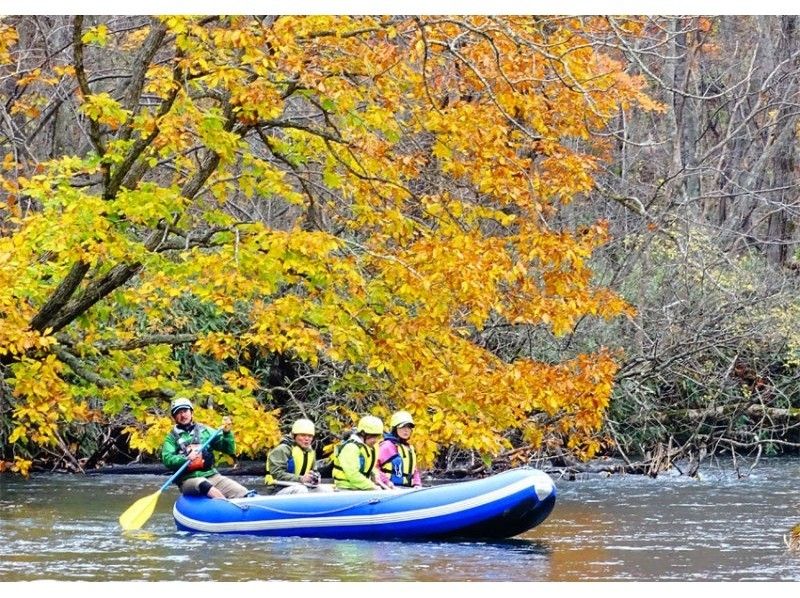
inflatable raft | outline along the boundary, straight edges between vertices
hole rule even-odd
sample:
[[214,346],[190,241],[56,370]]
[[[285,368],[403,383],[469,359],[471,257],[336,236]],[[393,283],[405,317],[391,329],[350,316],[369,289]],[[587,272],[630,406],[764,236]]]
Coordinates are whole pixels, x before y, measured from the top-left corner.
[[174,505],[173,513],[178,529],[192,532],[359,539],[422,539],[509,538],[531,529],[546,519],[555,505],[556,490],[551,478],[542,471],[529,468],[518,468],[485,478],[418,489],[400,489],[385,491],[353,491],[263,496],[226,500],[181,496]]

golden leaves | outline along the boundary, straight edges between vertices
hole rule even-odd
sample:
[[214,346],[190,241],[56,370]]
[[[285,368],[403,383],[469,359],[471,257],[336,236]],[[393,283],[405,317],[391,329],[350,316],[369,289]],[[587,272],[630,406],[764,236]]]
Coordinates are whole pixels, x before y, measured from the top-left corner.
[[[2,163],[6,210],[19,218],[14,236],[0,239],[0,350],[17,357],[32,354],[44,368],[52,339],[27,331],[27,325],[77,259],[91,265],[91,277],[103,277],[115,263],[141,263],[137,276],[65,331],[101,374],[114,382],[101,393],[107,414],[130,413],[137,423],[130,428],[134,448],[156,451],[167,426],[161,403],[147,398],[163,390],[190,391],[206,402],[196,415],[212,423],[224,412],[235,415],[240,449],[255,454],[279,437],[278,416],[252,358],[284,353],[321,372],[338,372],[330,385],[383,413],[402,406],[416,415],[421,462],[430,465],[441,447],[453,443],[488,455],[508,448],[508,431],[517,429],[531,443],[545,443],[560,433],[587,456],[599,448],[591,436],[601,421],[613,382],[614,360],[602,352],[563,364],[545,364],[521,357],[505,362],[480,343],[480,333],[495,327],[537,326],[564,335],[584,316],[614,317],[631,309],[610,291],[594,288],[589,265],[593,251],[608,238],[602,222],[574,230],[557,228],[555,215],[564,204],[587,198],[607,146],[592,135],[626,106],[658,109],[620,62],[593,50],[581,27],[603,27],[602,20],[551,19],[547,28],[529,17],[378,18],[318,15],[275,19],[163,17],[168,33],[157,62],[145,68],[143,93],[156,103],[129,112],[107,91],[82,98],[82,112],[105,128],[104,157],[64,156],[43,165],[43,172],[22,172],[11,154]],[[17,440],[50,429],[36,418],[47,397],[59,396],[68,407],[61,419],[86,417],[60,376],[56,362],[41,376],[25,361],[14,382],[31,412],[19,411]],[[217,377],[185,389],[178,379],[190,376],[169,345],[141,352],[99,351],[100,344],[188,330],[198,339],[180,350],[218,368]],[[98,173],[122,167],[130,157],[142,175],[109,197],[101,197]],[[83,34],[94,55],[111,56],[108,31],[99,26]],[[207,163],[214,166],[197,195],[188,200],[180,194]],[[331,428],[344,426],[349,406],[330,405]],[[40,203],[41,212],[22,215],[15,199],[24,195]],[[17,39],[0,26],[0,59]],[[41,105],[28,97],[16,109],[34,118]],[[92,186],[72,186],[78,174],[98,181]],[[151,235],[161,240],[153,253],[142,242]],[[131,152],[146,139],[150,144],[134,156]],[[58,76],[73,74],[67,64]]]
[[11,52],[11,47],[17,43],[19,37],[16,29],[12,26],[0,23],[0,65],[4,65],[9,63],[12,61]]
[[8,472],[17,473],[23,476],[27,477],[33,464],[33,460],[20,457],[15,457],[15,461],[11,462],[0,460],[0,473]]
[[130,111],[122,108],[119,103],[115,100],[106,92],[90,95],[85,98],[81,109],[89,118],[107,126],[112,129],[116,129],[126,122],[131,115]]
[[84,406],[78,405],[67,399],[69,392],[67,384],[60,377],[63,367],[52,353],[41,361],[23,357],[11,367],[13,377],[8,379],[13,388],[13,395],[20,399],[13,411],[13,418],[17,424],[9,437],[9,442],[14,443],[21,439],[29,441],[36,445],[52,445],[56,443],[58,427],[62,419],[69,421],[76,419],[83,419],[87,414]]

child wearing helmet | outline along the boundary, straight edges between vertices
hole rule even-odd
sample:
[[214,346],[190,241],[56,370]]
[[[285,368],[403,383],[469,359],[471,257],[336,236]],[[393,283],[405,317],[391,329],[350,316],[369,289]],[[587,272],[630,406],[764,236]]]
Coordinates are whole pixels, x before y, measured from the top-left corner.
[[377,468],[384,482],[390,482],[397,487],[421,487],[421,478],[414,447],[409,442],[414,426],[414,422],[410,413],[406,411],[398,411],[391,416],[390,423],[390,432],[386,433],[378,448]]
[[218,472],[214,466],[214,457],[212,449],[230,455],[235,455],[235,444],[230,416],[223,418],[222,433],[213,440],[203,452],[198,451],[202,444],[217,431],[193,421],[193,404],[186,398],[180,397],[173,400],[170,406],[170,412],[175,424],[162,445],[162,461],[166,467],[172,471],[177,471],[188,459],[190,463],[182,475],[177,478],[175,482],[183,494],[205,496],[212,498],[238,498],[248,495],[247,488]]
[[337,490],[367,490],[390,489],[392,485],[381,480],[376,468],[377,455],[376,446],[383,434],[384,429],[382,421],[378,417],[367,415],[360,419],[355,432],[343,443],[336,448],[333,458],[333,473],[334,483]]
[[267,475],[264,480],[269,494],[291,494],[332,491],[333,486],[325,484],[320,484],[320,477],[317,467],[316,453],[312,445],[315,434],[315,425],[310,419],[301,418],[294,422],[289,435],[284,437],[278,445],[269,452],[266,464]]

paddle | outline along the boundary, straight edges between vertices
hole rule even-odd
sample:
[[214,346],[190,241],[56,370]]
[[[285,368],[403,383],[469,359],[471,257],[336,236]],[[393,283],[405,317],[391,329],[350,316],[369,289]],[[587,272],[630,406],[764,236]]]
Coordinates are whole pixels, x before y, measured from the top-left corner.
[[800,524],[796,524],[790,529],[788,538],[784,533],[784,541],[788,549],[792,551],[796,551],[800,550]]
[[287,486],[285,487],[294,486],[301,486],[309,488],[315,488],[319,486],[319,484],[311,485],[300,482],[286,481],[274,480],[271,484],[278,486]]
[[[187,460],[156,492],[138,500],[132,505],[119,517],[119,522],[125,531],[139,529],[150,518],[153,513],[160,495],[177,477],[181,475],[188,466],[190,462]],[[216,430],[211,435],[201,446],[198,452],[202,452],[221,432],[221,430]]]

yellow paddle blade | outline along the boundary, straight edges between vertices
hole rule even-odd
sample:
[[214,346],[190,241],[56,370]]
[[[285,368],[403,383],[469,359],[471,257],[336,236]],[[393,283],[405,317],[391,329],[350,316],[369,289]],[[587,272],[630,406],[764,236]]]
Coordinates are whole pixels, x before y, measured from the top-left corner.
[[159,497],[162,491],[160,490],[152,494],[138,500],[118,518],[123,530],[131,530],[138,529],[150,518],[153,513]]
[[800,524],[797,524],[790,529],[788,538],[784,533],[784,541],[786,545],[790,550],[795,551],[800,551]]

